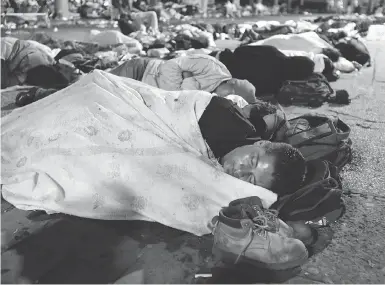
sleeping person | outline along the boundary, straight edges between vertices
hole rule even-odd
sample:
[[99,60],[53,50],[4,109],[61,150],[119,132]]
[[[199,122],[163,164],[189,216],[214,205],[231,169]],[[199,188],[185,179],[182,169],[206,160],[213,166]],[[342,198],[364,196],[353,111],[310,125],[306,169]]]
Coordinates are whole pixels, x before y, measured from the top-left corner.
[[269,121],[274,121],[263,113],[258,116],[258,107],[239,108],[230,100],[202,91],[165,91],[131,79],[119,77],[103,71],[94,71],[68,87],[26,107],[17,109],[3,118],[1,123],[2,147],[2,194],[5,200],[23,210],[43,210],[51,213],[58,212],[88,218],[111,220],[139,220],[154,221],[199,235],[208,233],[207,223],[222,207],[235,199],[258,195],[267,209],[280,196],[294,192],[302,186],[307,169],[305,160],[298,150],[287,144],[262,140],[276,136],[282,127],[270,130]]
[[311,59],[305,56],[287,56],[273,46],[263,45],[258,46],[243,46],[236,48],[233,52],[227,49],[221,52],[213,52],[211,55],[219,59],[229,70],[233,78],[248,80],[255,88],[257,98],[267,95],[276,94],[281,88],[283,83],[287,80],[304,80],[313,74],[315,65]]
[[245,99],[248,103],[255,103],[255,89],[251,83],[246,80],[234,79],[225,65],[218,60],[208,55],[200,54],[192,54],[167,60],[144,58],[138,58],[127,61],[110,71],[111,74],[131,78],[161,89],[170,91],[189,90],[201,90],[216,94],[222,97],[232,94],[238,95]]
[[[284,140],[288,125],[286,118],[274,105],[262,101],[240,108],[231,101],[214,95],[198,122],[203,137],[216,157],[224,167],[225,172],[240,179],[273,191],[280,196],[292,193],[301,187],[306,170],[305,160],[298,150],[287,144],[276,142]],[[275,142],[266,141],[272,138]]]

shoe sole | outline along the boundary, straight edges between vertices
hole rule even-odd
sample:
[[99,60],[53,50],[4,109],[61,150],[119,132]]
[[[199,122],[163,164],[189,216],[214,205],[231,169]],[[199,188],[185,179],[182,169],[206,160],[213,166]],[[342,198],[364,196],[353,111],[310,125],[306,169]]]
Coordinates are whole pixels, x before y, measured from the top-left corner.
[[[244,256],[241,256],[237,264],[242,263],[247,263],[256,267],[265,269],[280,270],[284,270],[297,267],[303,265],[307,261],[308,257],[307,251],[306,254],[296,260],[283,263],[278,263],[272,264],[266,263],[248,258]],[[230,264],[234,265],[238,255],[230,252],[226,252],[222,250],[213,248],[212,253],[216,259],[220,259],[223,263]]]

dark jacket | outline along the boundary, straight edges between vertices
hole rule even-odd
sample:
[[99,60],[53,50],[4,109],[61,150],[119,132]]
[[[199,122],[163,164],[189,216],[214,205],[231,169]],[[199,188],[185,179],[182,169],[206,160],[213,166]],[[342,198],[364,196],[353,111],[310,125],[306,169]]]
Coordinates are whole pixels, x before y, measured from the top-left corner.
[[291,79],[292,80],[301,80],[306,78],[311,75],[314,69],[314,64],[310,59],[301,57],[296,57],[299,62],[294,62],[294,57],[288,57],[273,46],[263,45],[259,46],[243,46],[236,48],[233,53],[229,50],[222,51],[219,55],[219,60],[226,65],[234,78],[241,79],[245,79],[252,83],[256,89],[256,97],[261,96],[275,94],[280,90],[284,81]]
[[252,122],[243,116],[243,115],[235,104],[229,100],[215,95],[210,102],[198,122],[203,137],[217,159],[219,159],[236,148],[246,145],[250,145],[260,140],[266,131],[266,125],[262,117],[258,118],[254,117]]

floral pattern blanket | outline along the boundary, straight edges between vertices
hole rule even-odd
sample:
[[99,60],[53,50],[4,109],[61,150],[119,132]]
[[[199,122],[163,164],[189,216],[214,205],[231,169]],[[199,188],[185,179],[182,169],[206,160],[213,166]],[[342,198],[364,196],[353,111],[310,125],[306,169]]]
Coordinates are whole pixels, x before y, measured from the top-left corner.
[[1,119],[2,149],[2,197],[20,209],[29,210],[44,210],[50,213],[64,213],[87,218],[110,220],[142,220],[153,221],[198,235],[210,233],[208,224],[221,208],[234,199],[250,196],[259,196],[267,207],[276,201],[276,195],[268,190],[239,180],[224,173],[221,167],[214,159],[199,130],[198,121],[213,95],[202,91],[163,91],[134,80],[117,76],[101,71],[94,71],[67,88],[22,108],[16,109]]

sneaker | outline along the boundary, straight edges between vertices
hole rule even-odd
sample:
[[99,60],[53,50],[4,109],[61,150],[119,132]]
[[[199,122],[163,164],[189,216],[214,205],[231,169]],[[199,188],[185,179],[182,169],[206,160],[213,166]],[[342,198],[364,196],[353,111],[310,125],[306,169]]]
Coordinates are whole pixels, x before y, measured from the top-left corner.
[[293,228],[288,225],[284,222],[278,218],[278,211],[271,209],[264,209],[262,202],[260,198],[256,196],[253,196],[245,198],[239,199],[230,202],[229,207],[234,206],[242,204],[248,205],[250,209],[246,212],[250,215],[248,217],[253,220],[256,217],[263,215],[266,217],[268,227],[265,229],[268,231],[279,234],[286,237],[294,237],[294,232]]
[[225,208],[220,211],[217,222],[213,231],[214,236],[213,255],[218,259],[225,263],[235,264],[244,262],[262,268],[277,270],[283,270],[296,267],[305,263],[308,257],[307,250],[305,246],[300,240],[292,238],[288,238],[278,234],[267,231],[267,218],[263,215],[256,217],[252,220],[248,217],[243,204]]

